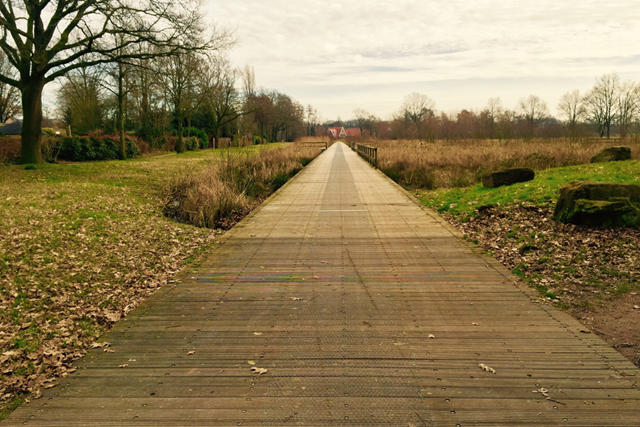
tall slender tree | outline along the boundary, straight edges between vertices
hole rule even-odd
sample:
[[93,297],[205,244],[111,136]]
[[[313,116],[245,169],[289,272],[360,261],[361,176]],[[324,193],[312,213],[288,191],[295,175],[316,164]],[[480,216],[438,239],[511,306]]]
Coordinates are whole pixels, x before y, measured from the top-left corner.
[[618,92],[620,83],[617,73],[605,74],[597,78],[594,87],[585,95],[584,102],[587,113],[587,119],[596,129],[600,137],[610,137],[610,129],[617,116],[617,110]]

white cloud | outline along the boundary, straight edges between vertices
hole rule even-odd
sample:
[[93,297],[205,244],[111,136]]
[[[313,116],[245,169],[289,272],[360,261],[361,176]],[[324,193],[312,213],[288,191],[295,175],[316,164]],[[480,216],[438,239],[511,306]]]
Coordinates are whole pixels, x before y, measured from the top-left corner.
[[349,117],[353,108],[360,107],[385,117],[398,107],[404,95],[415,90],[426,93],[437,101],[439,108],[446,110],[481,107],[489,96],[501,96],[506,107],[513,107],[517,99],[536,92],[553,106],[562,92],[576,88],[587,89],[596,75],[615,70],[627,78],[640,79],[640,54],[637,35],[640,31],[640,11],[633,1],[571,0],[472,0],[398,0],[394,1],[364,0],[326,2],[315,0],[284,1],[280,0],[208,0],[209,16],[222,25],[237,28],[241,44],[231,55],[239,66],[246,64],[255,66],[258,84],[290,94],[301,102],[319,107],[324,117]]

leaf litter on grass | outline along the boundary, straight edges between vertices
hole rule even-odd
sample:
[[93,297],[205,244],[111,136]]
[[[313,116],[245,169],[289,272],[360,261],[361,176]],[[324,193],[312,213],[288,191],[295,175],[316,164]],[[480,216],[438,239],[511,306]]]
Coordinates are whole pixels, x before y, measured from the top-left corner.
[[[163,285],[174,282],[174,277],[189,264],[196,262],[214,243],[221,232],[175,222],[162,214],[162,188],[175,176],[204,167],[221,156],[216,152],[201,152],[138,159],[126,162],[99,162],[53,165],[43,165],[33,172],[9,165],[0,170],[0,420],[21,402],[29,392],[38,397],[40,387],[55,385],[55,379],[72,373],[71,363],[84,355],[98,337]],[[95,351],[115,352],[102,343]],[[250,147],[243,151],[259,152]]]

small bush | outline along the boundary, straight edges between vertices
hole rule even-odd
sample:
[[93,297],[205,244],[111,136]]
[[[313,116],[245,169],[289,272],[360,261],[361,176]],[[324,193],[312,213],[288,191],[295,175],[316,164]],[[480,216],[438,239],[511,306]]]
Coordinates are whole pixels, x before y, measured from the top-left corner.
[[295,146],[263,151],[256,155],[229,157],[213,164],[203,171],[198,173],[183,175],[165,188],[165,198],[163,210],[166,215],[197,226],[213,228],[229,228],[255,205],[278,189],[300,170],[304,160],[312,159],[320,152],[319,148]]
[[192,151],[199,149],[200,141],[198,138],[194,137],[185,137],[183,141],[185,150]]
[[149,136],[150,137],[160,137],[162,133],[161,130],[156,128],[152,126],[143,126],[136,131],[136,136],[137,136],[148,141]]
[[[207,148],[209,144],[209,140],[207,135],[205,131],[194,127],[187,127],[183,129],[183,136],[186,144],[187,139],[194,137],[196,138],[196,146],[188,150],[193,150],[199,148]],[[177,136],[177,132],[175,130],[173,135]]]
[[[62,160],[75,161],[112,160],[119,158],[119,149],[117,137],[107,136],[92,136],[90,137],[66,137],[61,139],[57,158]],[[135,140],[129,138],[125,138],[127,158],[137,157],[140,151]]]
[[255,135],[253,137],[253,145],[259,145],[261,142],[261,138],[259,136]]
[[140,152],[140,151],[137,144],[136,145],[136,141],[129,138],[125,138],[126,146],[126,152],[127,158],[133,158],[138,156]]
[[49,136],[56,136],[57,134],[55,130],[54,129],[45,127],[46,128],[42,128],[42,132]]

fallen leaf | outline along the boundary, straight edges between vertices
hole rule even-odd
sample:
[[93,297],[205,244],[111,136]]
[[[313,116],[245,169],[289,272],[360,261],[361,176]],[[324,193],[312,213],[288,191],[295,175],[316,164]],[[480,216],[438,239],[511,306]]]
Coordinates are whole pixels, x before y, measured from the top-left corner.
[[187,356],[193,355],[197,352],[193,351],[189,351],[187,354]]
[[254,335],[259,336],[263,334],[260,332],[254,332]]
[[103,351],[106,353],[115,353],[115,351],[109,348],[105,348]]
[[91,344],[90,348],[93,349],[98,348],[109,347],[110,345],[111,344],[107,342],[97,343],[99,342],[95,342]]
[[635,306],[634,304],[633,309],[640,309],[640,306],[636,305]]
[[248,361],[248,364],[253,366],[253,365],[257,364],[253,361]]
[[365,321],[361,322],[364,324],[362,325],[365,325],[369,327],[373,327],[372,326],[369,322]]
[[432,334],[430,334],[429,333],[428,338],[433,339],[437,338]]
[[480,364],[477,366],[483,370],[491,373],[496,374],[496,370],[484,364]]
[[301,298],[295,297],[291,297],[289,298],[293,301],[297,301],[301,300]]
[[542,388],[540,388],[531,392],[535,393],[539,393],[548,398],[549,397],[547,389],[540,387]]
[[472,325],[475,326],[479,326],[479,324],[475,322],[472,322]]
[[123,365],[119,365],[118,368],[125,368],[129,366],[128,364],[121,364]]
[[259,375],[261,375],[267,373],[267,369],[264,368],[252,367],[251,370]]

